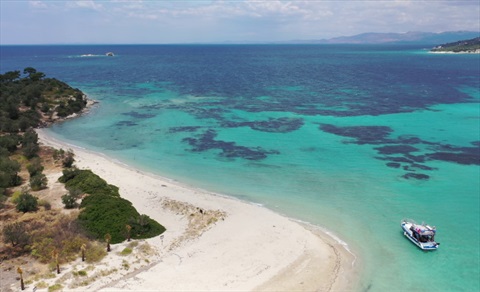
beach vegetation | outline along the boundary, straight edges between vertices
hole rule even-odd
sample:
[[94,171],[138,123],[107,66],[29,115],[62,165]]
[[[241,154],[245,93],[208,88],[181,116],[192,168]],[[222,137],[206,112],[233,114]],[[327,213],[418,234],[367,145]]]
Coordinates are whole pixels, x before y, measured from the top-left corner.
[[35,285],[37,288],[38,289],[44,289],[48,287],[48,285],[45,281],[41,281],[39,282]]
[[118,191],[118,187],[109,184],[104,180],[90,170],[82,170],[75,168],[68,168],[63,171],[63,175],[59,179],[60,182],[65,183],[66,189],[76,189],[88,194],[103,194],[101,195],[120,197]]
[[127,247],[123,249],[119,254],[123,256],[126,256],[132,253],[133,252],[132,248]]
[[48,292],[58,291],[62,289],[63,287],[62,285],[57,283],[58,284],[55,284],[51,286],[48,287]]
[[75,276],[80,276],[84,277],[87,276],[87,271],[83,270],[79,270],[81,271],[74,271],[71,273]]
[[129,242],[128,247],[131,248],[137,247],[139,244],[139,242],[137,241],[132,241],[134,242]]
[[128,262],[129,261],[123,260],[122,262],[122,266],[124,270],[129,270],[130,266]]
[[69,150],[63,155],[62,163],[63,167],[68,168],[72,167],[73,164],[75,160],[73,151]]
[[125,238],[125,226],[129,224],[130,228],[131,238],[137,239],[148,238],[159,235],[166,230],[163,226],[146,215],[142,215],[132,206],[131,202],[120,197],[118,187],[111,185],[90,170],[81,170],[74,168],[70,169],[65,169],[62,176],[59,181],[64,182],[67,188],[76,188],[89,195],[84,197],[80,205],[81,211],[78,217],[80,223],[90,235],[97,239],[102,239],[106,233],[111,234],[111,244],[122,242]]
[[89,245],[86,249],[85,254],[86,262],[89,263],[95,263],[101,261],[107,254],[107,253],[103,246],[96,242],[92,242],[94,243],[89,243]]

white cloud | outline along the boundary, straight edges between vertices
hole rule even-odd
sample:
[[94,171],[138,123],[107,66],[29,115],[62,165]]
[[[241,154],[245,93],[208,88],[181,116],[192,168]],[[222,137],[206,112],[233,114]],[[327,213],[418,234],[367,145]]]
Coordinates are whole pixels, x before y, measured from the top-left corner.
[[29,1],[29,5],[34,8],[39,8],[43,9],[48,7],[47,4],[42,1]]
[[99,11],[103,9],[103,5],[95,2],[96,1],[90,0],[81,0],[79,1],[68,1],[66,2],[66,6],[69,8],[78,8],[89,9]]
[[[65,41],[65,34],[70,38],[73,34],[78,38],[77,43],[100,39],[105,43],[115,35],[115,41],[132,42],[215,42],[228,40],[233,41],[273,41],[297,39],[318,39],[357,34],[367,32],[447,31],[452,30],[480,30],[480,3],[476,0],[303,0],[181,0],[177,1],[143,0],[91,0],[77,1],[55,0],[7,1],[2,0],[1,19],[2,41],[9,41],[5,37],[8,27],[16,27],[33,19],[40,31],[51,30],[53,38],[57,37],[59,42]],[[36,37],[26,29],[21,33],[8,34],[22,40]],[[90,34],[84,41],[78,31],[89,31]],[[53,32],[58,29],[58,36]],[[115,33],[122,30],[122,34]]]

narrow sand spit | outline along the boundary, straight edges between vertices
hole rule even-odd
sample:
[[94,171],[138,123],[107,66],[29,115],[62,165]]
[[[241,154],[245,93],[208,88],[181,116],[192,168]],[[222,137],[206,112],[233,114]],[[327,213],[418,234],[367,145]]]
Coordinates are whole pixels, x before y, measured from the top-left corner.
[[[49,136],[46,130],[37,130],[41,144],[57,148],[72,149],[75,153],[75,165],[82,169],[90,169],[108,182],[119,187],[121,196],[130,201],[141,214],[146,214],[168,228],[163,235],[141,242],[151,247],[145,260],[127,270],[120,267],[126,260],[111,252],[102,263],[110,271],[97,280],[80,287],[68,287],[68,283],[63,284],[64,290],[91,291],[186,291],[323,291],[343,291],[353,289],[359,278],[354,255],[346,249],[344,245],[318,228],[297,222],[260,206],[186,186],[170,180],[134,169],[103,156],[56,140]],[[116,249],[121,250],[125,244],[121,243]]]

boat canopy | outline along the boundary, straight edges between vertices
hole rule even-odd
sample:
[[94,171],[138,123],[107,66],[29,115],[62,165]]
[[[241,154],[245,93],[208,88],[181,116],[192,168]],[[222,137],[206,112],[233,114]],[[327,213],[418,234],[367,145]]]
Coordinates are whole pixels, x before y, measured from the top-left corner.
[[428,227],[422,225],[418,225],[414,224],[413,226],[412,224],[412,229],[416,232],[421,235],[434,236],[436,231],[432,228],[433,229],[427,228]]

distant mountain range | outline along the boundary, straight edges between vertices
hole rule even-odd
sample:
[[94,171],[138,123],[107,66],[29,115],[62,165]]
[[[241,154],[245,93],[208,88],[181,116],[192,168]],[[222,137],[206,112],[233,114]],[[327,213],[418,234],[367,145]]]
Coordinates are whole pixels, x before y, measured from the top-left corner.
[[426,32],[418,32],[396,33],[372,33],[374,32],[360,34],[352,36],[346,36],[317,40],[295,40],[281,43],[299,43],[322,44],[402,44],[422,44],[429,45],[427,44],[435,45],[453,42],[466,39],[472,39],[480,36],[480,32],[468,31],[453,31],[449,32],[436,33]]

